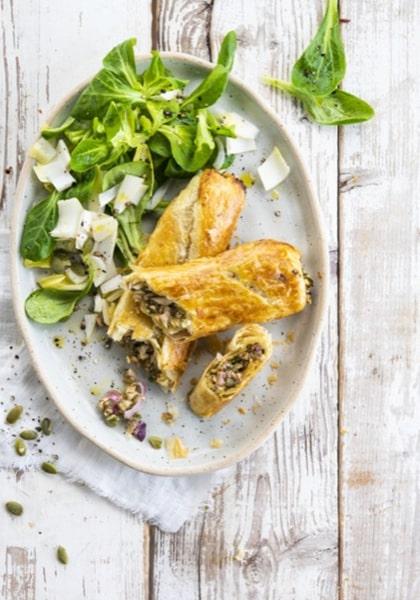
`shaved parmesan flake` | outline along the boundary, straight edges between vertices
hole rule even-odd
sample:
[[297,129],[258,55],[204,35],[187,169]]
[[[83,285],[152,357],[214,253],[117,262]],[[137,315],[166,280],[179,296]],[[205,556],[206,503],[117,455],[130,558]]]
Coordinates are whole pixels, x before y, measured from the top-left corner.
[[161,186],[156,190],[152,197],[149,201],[146,207],[147,210],[153,210],[164,198],[167,193],[169,188],[171,184],[171,180],[168,180]]
[[95,314],[89,314],[91,313],[84,315],[85,331],[85,338],[87,342],[90,342],[92,338],[95,328],[97,315]]
[[272,152],[262,165],[259,166],[257,170],[265,190],[267,191],[271,190],[284,181],[289,174],[290,168],[284,159],[280,151],[277,147],[274,147]]
[[237,138],[250,139],[255,139],[259,132],[259,129],[252,123],[248,121],[235,112],[230,112],[222,115],[221,118],[223,124],[229,127],[233,127]]
[[38,163],[44,164],[48,163],[53,160],[56,155],[56,149],[46,139],[41,137],[29,150],[29,156],[34,159],[38,161]]
[[[98,256],[93,255],[89,258],[91,263],[93,272],[93,282],[96,287],[99,287],[102,283],[106,281],[106,279],[113,276],[113,274],[108,276],[109,267],[103,258]],[[114,271],[115,273],[115,266]]]
[[50,233],[51,236],[59,239],[75,239],[77,234],[82,214],[84,210],[81,204],[77,198],[70,198],[70,199],[58,201],[58,220],[55,228]]
[[38,179],[43,183],[51,183],[57,191],[63,191],[71,186],[75,181],[68,169],[70,161],[70,155],[64,140],[59,140],[56,149],[56,153],[54,159],[45,164],[38,164],[33,167]]
[[236,138],[232,138],[226,137],[226,150],[227,154],[239,154],[256,150],[256,144],[255,139]]
[[91,224],[91,228],[92,236],[95,241],[102,241],[109,236],[114,236],[118,228],[118,222],[112,216],[104,214],[95,214]]
[[83,210],[81,215],[79,224],[78,229],[76,235],[76,248],[81,250],[89,237],[91,230],[91,226],[93,221],[96,217],[96,213],[87,210]]
[[98,294],[97,293],[94,297],[94,307],[93,309],[95,313],[99,313],[102,312],[103,307],[104,303],[104,299]]
[[117,213],[121,213],[129,204],[137,205],[149,187],[144,182],[144,178],[128,174],[124,178],[120,186],[116,197],[114,201],[114,208]]
[[99,206],[104,207],[105,206],[116,198],[119,187],[119,184],[116,185],[101,193],[98,196]]
[[175,99],[180,94],[180,90],[178,89],[173,89],[175,90],[171,90],[164,92],[163,92],[155,96],[153,96],[153,100],[160,100],[169,101]]
[[118,274],[116,275],[110,279],[104,282],[100,287],[101,292],[104,296],[112,292],[121,288],[122,287],[123,279],[121,275]]

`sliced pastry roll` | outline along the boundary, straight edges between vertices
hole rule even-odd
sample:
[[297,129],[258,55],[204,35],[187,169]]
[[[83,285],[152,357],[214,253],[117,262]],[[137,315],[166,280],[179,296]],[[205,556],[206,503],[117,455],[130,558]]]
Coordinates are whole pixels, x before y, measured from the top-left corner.
[[116,308],[107,334],[113,339],[123,344],[127,350],[127,359],[130,364],[141,365],[147,373],[150,379],[166,390],[174,390],[178,384],[181,377],[186,367],[191,345],[190,343],[177,341],[165,336],[155,327],[150,319],[144,316],[139,316],[134,305],[132,293],[127,290],[121,297]]
[[168,335],[179,340],[192,340],[225,330],[235,325],[253,322],[263,322],[288,316],[303,310],[307,301],[306,283],[298,250],[289,244],[272,240],[262,240],[243,244],[212,258],[197,259],[180,265],[156,268],[136,269],[127,278],[127,283],[134,293],[134,302],[142,312],[152,318],[156,325]]
[[211,417],[220,410],[236,396],[252,379],[261,369],[271,356],[272,352],[272,342],[270,334],[261,326],[254,324],[244,326],[238,330],[226,348],[225,354],[219,354],[212,360],[203,373],[189,397],[189,402],[192,410],[200,417]]
[[[242,183],[231,174],[221,174],[214,170],[207,170],[193,178],[181,193],[173,200],[160,218],[151,236],[145,249],[137,261],[137,270],[146,267],[174,264],[202,256],[213,256],[225,250],[229,243],[245,201],[245,195]],[[136,310],[131,291],[127,291],[121,298],[114,313],[108,332],[114,340],[123,342],[128,348],[131,360],[141,365],[148,373],[151,379],[157,382],[166,390],[174,390],[177,386],[181,376],[185,369],[190,347],[185,343],[166,338],[154,325],[150,317]]]

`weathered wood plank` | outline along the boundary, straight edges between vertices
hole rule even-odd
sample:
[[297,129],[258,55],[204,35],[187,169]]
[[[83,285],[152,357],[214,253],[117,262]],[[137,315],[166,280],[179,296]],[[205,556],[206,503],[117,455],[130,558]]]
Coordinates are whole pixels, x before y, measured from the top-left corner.
[[345,129],[341,136],[340,168],[343,178],[340,201],[341,304],[341,426],[343,431],[341,455],[342,473],[341,508],[343,525],[342,544],[342,599],[414,600],[420,596],[419,495],[416,483],[420,461],[420,416],[418,398],[418,356],[419,340],[415,332],[416,309],[415,300],[419,272],[415,249],[416,229],[419,224],[418,204],[419,174],[417,162],[420,151],[419,134],[420,82],[418,74],[420,7],[418,2],[372,3],[365,0],[343,0],[341,13],[352,21],[344,28],[349,68],[345,83],[346,88],[371,100],[378,114],[371,123]]
[[[25,514],[19,518],[13,518],[0,506],[0,596],[8,600],[57,599],[72,599],[106,600],[110,598],[141,599],[148,597],[148,543],[147,528],[136,519],[85,489],[57,478],[53,482],[40,472],[16,477],[14,473],[0,472],[0,504],[15,498],[25,505]],[[28,144],[32,142],[50,107],[72,88],[99,68],[102,57],[116,43],[135,34],[139,37],[139,50],[147,51],[151,44],[151,12],[149,0],[123,0],[119,2],[104,2],[92,0],[88,3],[43,2],[32,0],[22,3],[7,0],[1,3],[1,34],[2,60],[0,64],[0,183],[2,212],[0,228],[3,240],[8,224],[19,167]],[[3,305],[1,343],[16,346],[22,342],[13,322],[11,305]],[[60,565],[54,556],[57,544],[67,546],[71,561],[67,567]]]
[[[275,437],[249,459],[238,466],[234,477],[216,492],[206,513],[187,525],[176,536],[154,532],[154,571],[153,598],[162,600],[172,596],[184,599],[252,598],[313,600],[323,598],[333,600],[337,595],[337,572],[336,423],[337,417],[336,350],[336,256],[337,138],[335,129],[321,129],[301,119],[302,113],[289,99],[280,98],[260,84],[262,74],[284,75],[316,26],[323,4],[319,2],[303,11],[293,1],[254,3],[243,1],[231,3],[215,1],[211,15],[210,39],[214,57],[224,32],[236,28],[239,44],[235,72],[275,105],[301,149],[319,190],[321,202],[328,217],[333,272],[330,316],[310,385]],[[209,17],[203,2],[163,2],[157,15],[163,31],[157,36],[166,49],[188,51],[206,57],[202,44]],[[199,31],[196,47],[191,47],[188,32],[192,19]],[[172,20],[175,9],[183,29],[163,27]],[[201,25],[197,25],[197,14],[202,11]]]
[[[55,477],[53,483],[44,473],[26,473],[16,475],[12,472],[0,471],[0,555],[5,557],[1,564],[0,579],[0,596],[6,600],[51,600],[62,599],[105,600],[115,598],[143,600],[147,598],[147,572],[143,567],[147,552],[142,543],[143,528],[136,518],[124,511],[117,509],[111,504],[83,487],[66,483],[61,477]],[[22,517],[12,517],[3,508],[3,503],[10,500],[17,500],[25,507]],[[59,544],[68,550],[69,562],[65,567],[56,560],[56,549]]]

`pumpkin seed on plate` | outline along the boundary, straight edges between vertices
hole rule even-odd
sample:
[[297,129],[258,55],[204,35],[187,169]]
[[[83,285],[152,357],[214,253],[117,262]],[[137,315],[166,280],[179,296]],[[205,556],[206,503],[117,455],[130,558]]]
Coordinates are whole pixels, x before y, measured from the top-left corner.
[[20,516],[23,512],[23,506],[19,503],[15,501],[10,501],[5,504],[7,511],[15,516]]
[[68,558],[68,555],[66,549],[62,546],[58,546],[57,549],[57,559],[58,559],[60,563],[67,565],[69,560]]
[[24,430],[19,434],[22,439],[25,440],[34,440],[38,437],[38,433],[36,431],[32,430]]
[[59,472],[58,471],[55,465],[51,463],[45,462],[44,461],[41,465],[42,470],[47,473],[50,474],[56,474]]
[[23,411],[23,406],[19,405],[15,405],[15,406],[11,408],[7,414],[6,418],[6,422],[9,424],[14,424],[20,417]]
[[18,437],[15,441],[14,445],[15,451],[19,456],[24,456],[26,453],[27,447],[23,440],[19,438]]

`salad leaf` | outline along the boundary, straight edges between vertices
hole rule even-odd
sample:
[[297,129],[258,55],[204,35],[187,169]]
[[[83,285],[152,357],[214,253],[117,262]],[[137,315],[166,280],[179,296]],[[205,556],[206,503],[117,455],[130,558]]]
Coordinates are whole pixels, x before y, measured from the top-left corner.
[[69,116],[65,120],[60,126],[56,127],[44,127],[41,131],[42,136],[47,139],[54,138],[60,135],[66,131],[73,124],[75,120],[73,117]]
[[145,97],[149,98],[152,96],[175,89],[183,89],[187,82],[183,80],[178,79],[173,76],[169,69],[166,68],[163,63],[158,52],[155,49],[152,53],[152,59],[150,65],[142,74],[139,79]]
[[373,109],[368,103],[354,95],[341,90],[336,90],[331,95],[321,98],[317,98],[309,97],[303,101],[305,107],[312,120],[320,124],[327,125],[344,125],[358,123],[366,121],[372,118],[375,114]]
[[230,72],[233,66],[236,49],[236,33],[233,31],[229,31],[225,36],[222,42],[218,55],[217,64],[220,64],[227,68]]
[[346,67],[344,48],[340,30],[337,0],[328,0],[327,9],[317,33],[293,67],[291,80],[294,86],[309,94],[317,96],[326,96],[333,92],[344,78]]
[[134,88],[140,88],[137,78],[134,51],[134,47],[136,44],[136,38],[130,38],[112,49],[105,57],[103,60],[103,67],[125,81]]
[[45,287],[34,291],[28,297],[25,302],[25,308],[27,316],[32,320],[42,324],[52,324],[67,319],[73,312],[78,302],[92,290],[94,271],[86,255],[84,259],[88,272],[87,280],[83,287],[77,286],[81,289],[74,290],[74,286],[65,275],[53,275],[40,281]]
[[192,105],[196,108],[207,107],[215,103],[223,93],[227,85],[229,74],[233,66],[234,54],[236,47],[236,35],[234,31],[230,31],[225,37],[223,41],[219,52],[217,64],[215,67],[207,76],[196,89],[192,91],[182,104],[182,109]]
[[104,140],[92,137],[81,140],[79,143],[74,149],[71,154],[70,169],[76,172],[82,173],[90,169],[95,165],[99,164],[106,159],[109,153],[110,149],[108,145]]
[[290,84],[279,80],[269,78],[265,78],[264,82],[293,96],[301,100],[311,120],[322,125],[335,125],[339,126],[363,122],[370,119],[375,115],[374,110],[368,103],[354,95],[338,89],[328,96],[324,97],[318,97],[307,94]]
[[140,161],[135,161],[124,163],[117,165],[111,169],[104,175],[102,185],[102,191],[105,191],[121,182],[126,174],[144,177],[149,174],[150,166],[144,161]]
[[215,144],[214,139],[208,127],[207,120],[207,112],[204,108],[197,111],[197,123],[196,125],[179,122],[172,123],[161,127],[160,131],[169,141],[173,157],[177,164],[185,171],[189,173],[195,172],[206,165],[210,158],[215,148]]
[[61,193],[60,199],[68,199],[74,197],[78,198],[81,203],[86,206],[89,202],[95,198],[95,195],[101,191],[101,173],[98,167],[91,169],[80,175],[80,180],[70,188]]
[[27,316],[34,321],[43,324],[53,324],[68,318],[72,314],[79,299],[79,294],[74,292],[59,293],[50,290],[38,289],[31,293],[25,301],[25,308]]
[[134,148],[144,141],[144,136],[136,131],[136,123],[138,115],[137,110],[126,106],[118,106],[115,102],[111,102],[104,117],[103,124],[104,132],[109,143],[116,147],[123,144]]
[[115,101],[123,104],[130,105],[142,102],[144,98],[136,73],[133,47],[136,42],[134,37],[113,48],[103,61],[104,67],[93,79],[79,97],[70,114],[77,119],[92,119],[103,114],[111,101]]
[[50,232],[55,226],[57,221],[58,215],[57,203],[60,196],[57,192],[53,192],[51,195],[33,206],[29,211],[26,216],[20,246],[20,251],[22,258],[37,262],[45,260],[51,256],[55,245],[54,239],[50,236]]
[[363,100],[338,88],[344,76],[346,68],[345,54],[341,35],[337,0],[328,0],[327,9],[317,33],[305,51],[293,67],[291,83],[269,77],[262,78],[265,84],[285,92],[299,99],[303,104],[311,120],[322,125],[344,125],[364,122],[372,118],[375,113],[373,108]]

